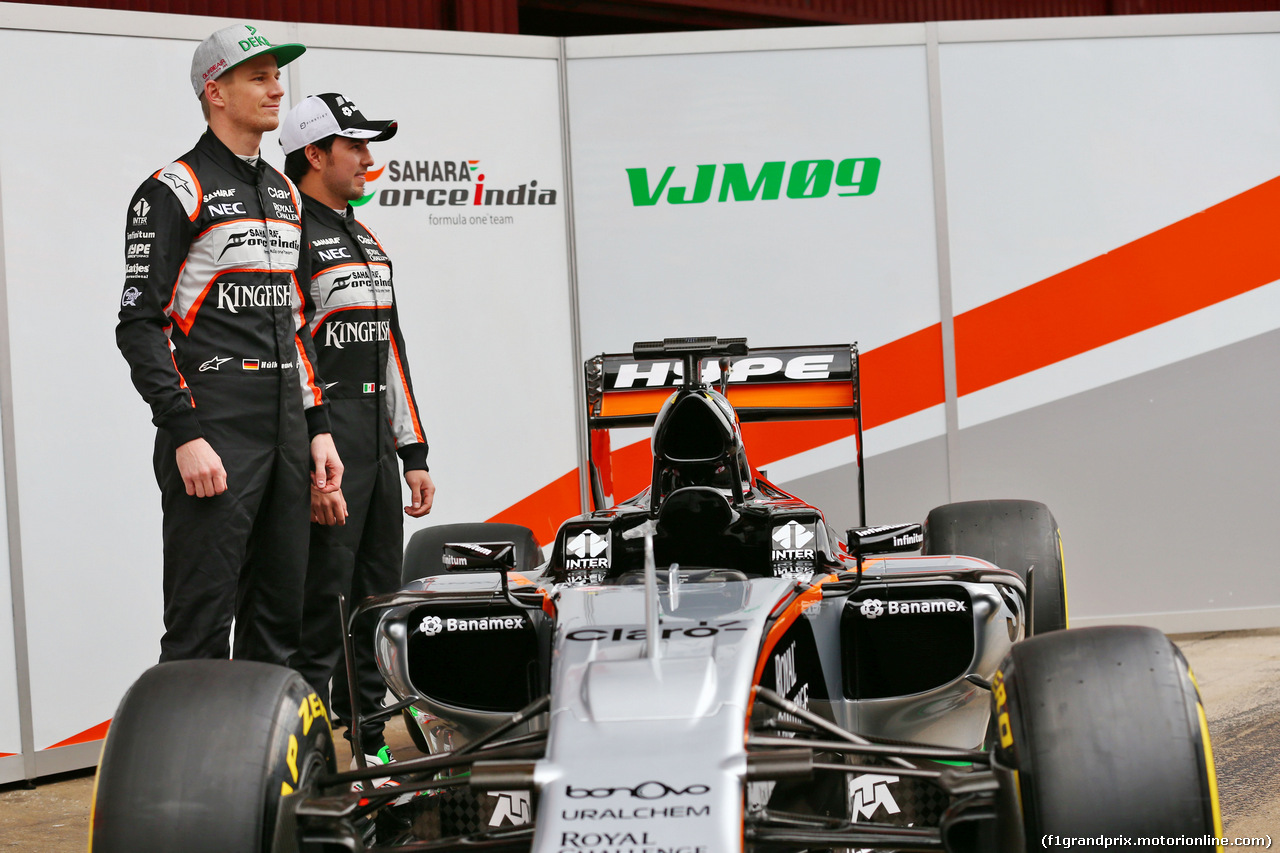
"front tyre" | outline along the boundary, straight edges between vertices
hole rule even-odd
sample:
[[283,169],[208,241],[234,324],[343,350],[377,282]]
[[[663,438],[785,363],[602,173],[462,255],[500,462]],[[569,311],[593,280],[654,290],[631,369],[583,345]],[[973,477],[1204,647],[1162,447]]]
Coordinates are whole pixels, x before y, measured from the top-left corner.
[[1055,633],[1016,643],[993,681],[996,727],[993,746],[998,763],[1017,772],[1027,850],[1040,849],[1045,835],[1153,837],[1222,835],[1213,763],[1206,719],[1189,667],[1177,648],[1155,628],[1102,626]]
[[171,850],[186,853],[270,852],[280,798],[296,790],[317,774],[334,769],[332,734],[324,704],[296,671],[264,663],[218,660],[194,660],[159,664],[143,674],[122,699],[106,738],[96,780],[91,820],[90,850],[94,853],[134,853],[145,850]]

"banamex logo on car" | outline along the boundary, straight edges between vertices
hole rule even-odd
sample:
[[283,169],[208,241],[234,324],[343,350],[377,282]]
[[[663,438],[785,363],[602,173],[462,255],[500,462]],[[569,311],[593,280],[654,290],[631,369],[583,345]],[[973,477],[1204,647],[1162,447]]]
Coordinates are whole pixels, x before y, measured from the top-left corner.
[[441,617],[434,615],[426,615],[419,626],[420,633],[426,636],[434,636],[444,632],[466,632],[522,629],[526,623],[521,615],[497,616],[485,616],[470,618]]
[[878,599],[866,599],[860,606],[859,611],[866,619],[875,619],[884,615],[892,616],[918,614],[961,613],[968,613],[967,602],[952,599],[937,599],[906,601],[895,601],[883,602]]

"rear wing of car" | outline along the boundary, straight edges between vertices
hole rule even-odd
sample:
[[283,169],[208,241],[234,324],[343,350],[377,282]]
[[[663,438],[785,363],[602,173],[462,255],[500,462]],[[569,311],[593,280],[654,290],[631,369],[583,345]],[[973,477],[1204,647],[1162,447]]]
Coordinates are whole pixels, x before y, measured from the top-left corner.
[[585,361],[585,380],[588,458],[593,503],[596,509],[606,508],[606,497],[610,492],[608,429],[652,426],[661,407],[682,382],[685,370],[696,361],[699,365],[703,383],[725,394],[743,423],[832,419],[849,419],[855,421],[859,510],[864,518],[861,404],[857,344],[748,348],[744,338],[681,338],[636,344],[632,353],[603,353]]

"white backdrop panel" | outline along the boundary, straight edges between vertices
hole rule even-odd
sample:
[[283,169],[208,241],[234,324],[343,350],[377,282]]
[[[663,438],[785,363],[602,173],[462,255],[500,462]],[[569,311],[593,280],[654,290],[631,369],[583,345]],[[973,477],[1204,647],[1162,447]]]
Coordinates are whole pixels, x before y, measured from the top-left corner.
[[[687,334],[746,335],[754,346],[857,340],[867,350],[938,322],[939,307],[925,56],[924,46],[885,47],[580,59],[569,60],[569,88],[583,353],[625,349],[635,340]],[[823,198],[788,199],[785,188],[777,200],[718,201],[724,163],[742,163],[748,179],[754,179],[764,162],[879,157],[879,183],[873,194],[841,198],[835,188]],[[646,167],[650,189],[674,165],[670,186],[694,187],[698,164],[721,164],[712,196],[703,204],[635,206],[626,169]]]
[[953,299],[957,314],[1058,273],[1207,208],[1280,175],[1280,33],[952,44],[940,45]]
[[[7,523],[0,522],[0,755],[21,753],[21,739],[14,629],[11,567],[9,557],[9,540]],[[7,519],[7,497],[3,488],[4,460],[0,454],[0,519]],[[5,772],[0,768],[0,778],[4,778]],[[0,424],[0,439],[3,434],[3,428]],[[0,194],[4,186],[0,183]]]
[[[129,197],[145,177],[191,148],[204,126],[188,77],[194,41],[0,30],[0,101],[23,120],[0,127],[0,167],[3,171],[4,221],[26,610],[30,655],[35,748],[44,749],[109,719],[128,684],[158,657],[161,628],[161,550],[159,496],[151,464],[154,433],[148,408],[135,391],[113,337],[123,278],[124,220]],[[48,69],[47,85],[31,86],[33,69]],[[50,65],[49,57],[75,57],[74,63]]]
[[[415,386],[431,450],[430,465],[439,490],[431,516],[406,528],[406,534],[425,524],[481,520],[491,517],[576,467],[571,337],[557,62],[547,59],[457,56],[312,48],[298,67],[302,95],[335,91],[350,96],[368,119],[395,118],[401,125],[394,139],[371,145],[376,170],[385,169],[366,189],[376,197],[357,208],[358,217],[376,232],[393,261],[396,291]],[[553,190],[555,204],[473,205],[474,184],[483,174],[486,190],[502,190],[504,202],[528,195],[533,181],[542,200]],[[466,204],[428,206],[426,196],[432,189],[468,192]],[[468,180],[456,180],[457,164],[467,162]],[[455,180],[448,180],[444,161],[455,164]]]

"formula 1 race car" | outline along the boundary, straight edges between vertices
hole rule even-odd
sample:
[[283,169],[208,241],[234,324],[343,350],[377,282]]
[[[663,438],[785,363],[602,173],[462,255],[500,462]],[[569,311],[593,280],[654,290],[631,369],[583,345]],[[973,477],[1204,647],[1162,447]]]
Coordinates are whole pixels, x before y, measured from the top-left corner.
[[[938,506],[922,524],[866,525],[837,533],[819,510],[775,485],[748,463],[741,422],[848,418],[856,439],[861,502],[861,404],[855,346],[749,349],[743,339],[689,338],[636,344],[632,353],[594,357],[586,363],[587,459],[594,510],[563,522],[546,559],[529,530],[512,525],[447,525],[418,532],[405,551],[405,589],[342,609],[346,626],[372,613],[378,663],[395,701],[362,717],[404,715],[422,757],[335,773],[330,723],[325,705],[292,670],[245,662],[201,661],[161,664],[144,674],[122,700],[105,745],[95,795],[91,845],[93,851],[532,851],[536,853],[730,853],[783,850],[1022,851],[1042,848],[1045,836],[1126,836],[1140,850],[1144,836],[1222,836],[1207,724],[1190,669],[1178,649],[1156,630],[1132,627],[1067,628],[1061,538],[1046,506],[1022,499],[977,501]],[[652,477],[642,493],[614,505],[604,431],[652,424]],[[398,784],[370,787],[390,773]],[[359,726],[350,727],[360,762]]]

